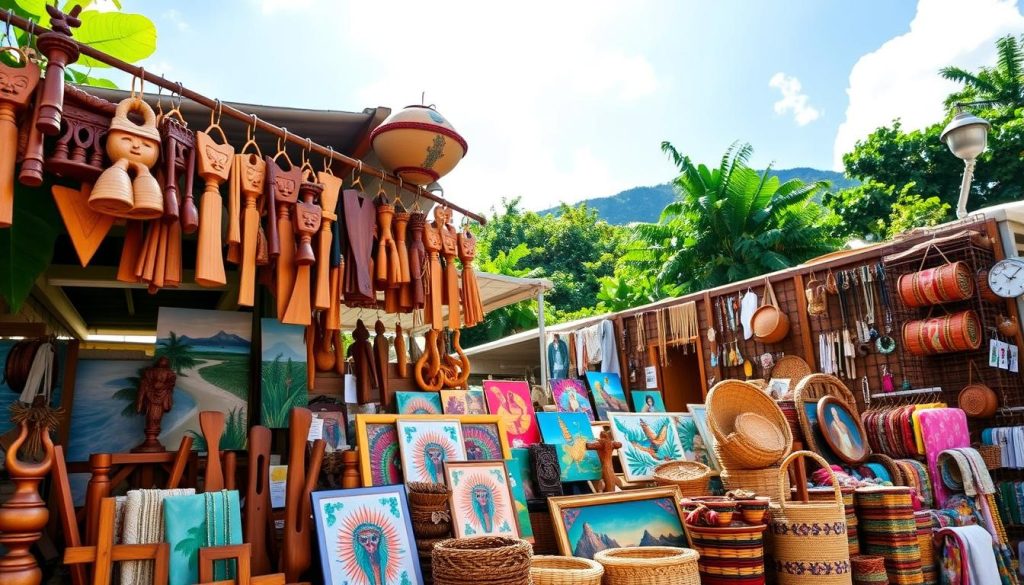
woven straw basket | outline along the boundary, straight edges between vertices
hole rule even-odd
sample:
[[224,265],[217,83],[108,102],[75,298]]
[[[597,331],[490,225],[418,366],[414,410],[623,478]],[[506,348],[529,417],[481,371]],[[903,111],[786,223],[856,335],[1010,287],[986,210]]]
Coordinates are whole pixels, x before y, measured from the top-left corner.
[[497,585],[531,585],[532,581],[530,574],[532,551],[530,544],[523,540],[500,537],[476,537],[472,538],[448,539],[435,544],[432,553],[432,566],[435,585],[476,585],[482,583]]
[[792,435],[785,415],[771,397],[747,383],[736,380],[724,380],[713,387],[707,397],[707,422],[716,440],[716,446],[720,448],[720,457],[723,467],[730,469],[760,469],[774,465],[790,451],[792,443]]
[[781,499],[779,509],[775,511],[771,524],[774,547],[775,568],[779,585],[848,585],[852,584],[844,501],[838,482],[827,461],[818,455],[808,451],[797,451],[788,456],[783,462],[779,470],[778,481],[780,492],[786,479],[786,470],[793,461],[801,457],[809,457],[828,470],[833,485],[835,499],[829,502],[788,502]]
[[597,553],[594,559],[604,567],[603,585],[701,585],[698,567],[699,554],[693,549],[673,547],[651,546],[653,547],[630,547],[604,550]]
[[530,572],[534,585],[601,585],[604,570],[601,564],[595,561],[583,558],[548,555],[538,555],[533,557]]
[[979,444],[974,446],[981,456],[987,469],[992,470],[1002,468],[1001,457],[1001,445],[989,445]]
[[[728,491],[739,489],[752,491],[758,496],[769,497],[773,504],[778,504],[785,496],[785,492],[779,490],[779,467],[770,467],[763,469],[750,470],[736,469],[726,469],[721,471],[721,478],[724,488]],[[785,488],[788,492],[789,488],[787,476]]]
[[677,486],[682,496],[687,497],[705,495],[709,493],[708,484],[710,469],[705,465],[698,462],[684,461],[674,461],[661,464],[654,469],[654,480],[659,485],[673,485]]

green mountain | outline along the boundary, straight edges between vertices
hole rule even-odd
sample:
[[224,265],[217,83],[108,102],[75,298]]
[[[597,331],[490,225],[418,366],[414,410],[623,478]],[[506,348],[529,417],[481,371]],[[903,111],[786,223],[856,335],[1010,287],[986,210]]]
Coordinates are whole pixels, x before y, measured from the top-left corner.
[[[623,225],[635,222],[656,222],[662,210],[675,196],[672,185],[668,182],[660,185],[635,187],[610,196],[587,199],[576,204],[584,203],[589,207],[596,210],[601,218],[613,225]],[[800,167],[791,169],[776,169],[772,172],[783,182],[796,178],[806,182],[824,180],[831,182],[833,190],[839,190],[855,186],[860,182],[848,178],[840,172]],[[538,214],[560,214],[559,207],[539,211]]]

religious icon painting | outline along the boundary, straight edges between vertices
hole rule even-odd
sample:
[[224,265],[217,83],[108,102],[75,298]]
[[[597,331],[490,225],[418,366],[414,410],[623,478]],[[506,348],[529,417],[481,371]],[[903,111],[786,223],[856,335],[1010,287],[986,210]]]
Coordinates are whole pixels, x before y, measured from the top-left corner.
[[515,501],[512,496],[507,469],[504,461],[445,462],[444,470],[451,493],[450,500],[454,532],[457,538],[484,536],[500,536],[519,538]]
[[313,492],[312,498],[325,585],[382,585],[386,583],[421,585],[423,580],[410,520],[406,490],[403,484],[341,490]]
[[674,420],[666,414],[620,413],[610,413],[611,428],[614,439],[622,443],[622,447],[618,450],[621,464],[627,481],[641,481],[654,479],[654,468],[666,462],[684,459],[684,453],[681,446]]
[[468,391],[464,390],[440,390],[440,397],[442,408],[444,414],[459,415],[468,414]]
[[525,447],[540,442],[540,437],[535,417],[535,411],[532,401],[529,385],[524,381],[498,381],[486,380],[484,384],[484,392],[490,413],[497,415],[505,420],[505,424],[509,440],[513,447]]
[[396,424],[401,455],[401,465],[406,483],[419,482],[444,483],[444,473],[443,464],[447,461],[466,461],[466,451],[460,422],[456,419],[446,420],[400,420]]
[[598,372],[586,372],[586,378],[594,399],[598,418],[602,420],[609,420],[608,412],[629,412],[629,407],[622,386],[620,377],[616,373]]
[[394,421],[376,422],[367,421],[380,415],[357,415],[357,443],[359,447],[361,474],[363,484],[367,486],[376,486],[393,484],[402,482],[402,474],[400,464],[400,453],[397,429]]
[[467,460],[473,461],[477,460],[502,459],[507,458],[507,441],[503,437],[503,432],[498,422],[491,423],[481,422],[470,422],[462,421],[462,429],[466,450]]
[[571,379],[559,379],[550,381],[553,399],[558,412],[582,412],[593,422],[594,414],[586,387],[581,380]]
[[395,401],[398,414],[417,414],[438,415],[442,414],[442,403],[440,395],[436,392],[410,391],[400,391],[395,393]]
[[481,387],[471,387],[466,392],[467,411],[466,414],[488,414],[487,406],[483,390]]
[[562,481],[577,481],[601,479],[601,464],[597,453],[586,448],[587,443],[594,439],[589,420],[584,413],[557,413],[544,412],[536,414],[544,443],[555,445],[559,458]]

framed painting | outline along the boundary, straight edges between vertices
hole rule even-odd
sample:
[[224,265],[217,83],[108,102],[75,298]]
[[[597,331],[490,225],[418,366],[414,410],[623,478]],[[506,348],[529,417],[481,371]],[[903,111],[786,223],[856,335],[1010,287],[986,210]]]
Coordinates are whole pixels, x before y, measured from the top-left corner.
[[467,414],[468,406],[468,391],[464,390],[440,390],[440,398],[443,414],[458,415]]
[[722,468],[715,453],[715,439],[707,423],[707,409],[705,404],[688,404],[687,408],[689,412],[693,417],[693,421],[696,426],[706,451],[709,462],[708,466],[715,470],[721,470]]
[[581,380],[571,379],[550,380],[552,395],[557,411],[573,413],[578,412],[585,413],[590,421],[595,420],[594,413],[586,387]]
[[489,413],[486,402],[485,396],[482,387],[475,387],[471,386],[467,391],[467,410],[466,414],[477,415],[484,415]]
[[631,395],[634,407],[634,412],[641,413],[661,413],[665,412],[665,406],[661,392],[657,390],[643,390],[641,391],[632,391]]
[[517,515],[509,481],[509,477],[504,460],[464,462],[449,461],[443,466],[447,484],[451,490],[450,499],[453,529],[456,538],[483,536],[504,536],[514,538],[519,538]]
[[360,472],[362,484],[368,487],[402,483],[402,476],[397,429],[395,425],[396,415],[356,414],[356,439],[360,464]]
[[441,415],[443,410],[441,398],[438,392],[410,391],[399,391],[395,393],[396,410],[398,414],[437,415]]
[[421,585],[423,580],[410,519],[405,485],[384,486],[313,492],[312,499],[323,575],[326,585],[344,585],[394,583]]
[[864,428],[859,417],[853,414],[847,404],[834,396],[826,396],[819,400],[817,406],[817,412],[820,430],[825,441],[835,455],[844,462],[848,464],[860,464],[869,456]]
[[486,380],[483,385],[485,396],[490,413],[504,418],[510,444],[514,447],[525,447],[537,443],[540,439],[529,385],[524,381],[500,381]]
[[534,540],[531,520],[530,520],[526,490],[526,482],[529,477],[529,466],[528,461],[525,469],[514,457],[505,460],[511,492],[514,503],[520,535],[521,538],[533,544]]
[[523,448],[513,448],[511,451],[511,458],[508,467],[511,473],[517,473],[521,480],[522,487],[526,501],[537,499],[533,478],[530,457],[529,449]]
[[620,413],[609,413],[612,433],[615,440],[623,443],[618,455],[627,481],[633,482],[653,479],[655,468],[662,463],[684,459],[674,420],[666,414]]
[[[511,453],[504,425],[505,420],[493,415],[472,415],[464,418],[460,418],[466,451],[467,460],[473,461],[477,460],[504,459],[511,457]],[[489,422],[480,421],[468,422],[472,418],[477,419],[481,418],[494,419]]]
[[608,420],[608,412],[630,412],[618,374],[601,372],[586,372],[586,379],[593,396],[598,418],[602,420]]
[[398,434],[402,467],[405,483],[422,482],[443,483],[444,479],[443,465],[445,461],[464,461],[466,457],[465,446],[460,423],[457,419],[450,418],[441,420],[407,420],[400,417],[396,424]]
[[605,549],[638,546],[662,546],[685,547],[687,542],[677,502],[681,496],[675,485],[610,493],[552,497],[548,499],[556,539],[561,555],[593,559],[595,554]]
[[260,386],[261,400],[261,424],[269,428],[287,428],[289,414],[292,408],[298,406],[306,406],[308,401],[307,378],[307,367],[305,345],[305,326],[283,324],[275,318],[262,318],[260,322],[261,352]]
[[673,420],[679,439],[686,460],[693,461],[712,467],[710,452],[697,428],[693,415],[689,413],[667,413]]
[[579,481],[601,479],[601,464],[597,453],[586,449],[586,444],[594,439],[590,425],[590,421],[583,412],[561,413],[541,412],[536,415],[544,443],[554,445],[558,453],[562,481]]

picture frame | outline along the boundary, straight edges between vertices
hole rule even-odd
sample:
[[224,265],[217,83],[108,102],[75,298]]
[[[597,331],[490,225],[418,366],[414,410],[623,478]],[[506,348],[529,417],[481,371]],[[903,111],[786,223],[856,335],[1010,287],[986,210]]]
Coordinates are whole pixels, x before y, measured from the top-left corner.
[[611,372],[586,372],[586,379],[595,405],[597,418],[601,420],[608,420],[608,412],[630,412],[619,375]]
[[[459,418],[462,424],[463,436],[467,454],[467,460],[507,459],[512,456],[505,425],[505,420],[495,415],[465,415]],[[480,422],[465,420],[471,417],[481,417],[494,418],[493,422]]]
[[440,390],[440,398],[443,414],[450,415],[457,415],[468,414],[468,390]]
[[715,438],[710,429],[707,423],[707,408],[705,404],[688,404],[687,409],[693,416],[693,420],[703,441],[708,453],[709,468],[721,471],[722,467],[715,450]]
[[587,415],[589,420],[595,420],[594,410],[591,404],[589,393],[581,380],[575,379],[558,379],[549,381],[553,400],[557,412],[581,412]]
[[839,459],[848,464],[858,464],[863,462],[869,457],[869,450],[865,430],[859,416],[854,415],[849,405],[835,396],[829,395],[819,400],[817,404],[817,418],[820,431],[831,450]]
[[791,385],[791,378],[771,378],[766,389],[766,393],[773,397],[775,399],[779,399],[789,393],[789,389]]
[[623,445],[618,449],[619,458],[626,480],[632,482],[654,479],[654,469],[659,465],[666,462],[682,460],[684,456],[674,419],[666,413],[619,413],[613,412],[608,414],[614,439]]
[[[531,543],[535,542],[528,506],[527,485],[529,478],[529,465],[528,460],[525,464],[514,456],[505,460],[513,500],[517,516],[520,538]],[[528,488],[532,491],[532,485]]]
[[395,393],[396,414],[437,415],[444,414],[441,398],[439,392],[409,391],[399,391]]
[[452,517],[453,532],[456,538],[487,536],[500,536],[519,538],[518,516],[505,460],[484,461],[446,461],[444,467],[445,481],[451,491],[449,498]]
[[493,414],[504,418],[509,441],[513,447],[525,447],[539,442],[540,438],[529,384],[524,381],[507,381],[487,380],[482,384],[489,411]]
[[541,412],[536,415],[543,442],[555,446],[558,454],[562,481],[584,481],[601,479],[601,463],[597,453],[586,449],[586,444],[594,439],[590,424],[591,422],[583,412]]
[[405,485],[394,485],[312,492],[313,511],[325,585],[340,585],[375,582],[367,574],[367,563],[378,563],[376,569],[386,582],[404,583],[420,585],[424,582],[412,528]]
[[[685,547],[687,543],[682,515],[677,503],[682,496],[675,485],[598,494],[550,497],[547,501],[560,554],[592,559],[595,553],[608,548],[639,546],[645,541],[651,545]],[[587,539],[583,539],[585,527],[592,533]]]
[[696,424],[693,414],[689,413],[677,412],[679,413],[666,413],[673,419],[683,452],[686,460],[698,462],[711,467],[711,459],[713,455],[709,450]]
[[666,408],[663,399],[662,393],[658,390],[633,390],[631,394],[634,412],[641,413],[662,413],[666,412]]
[[483,389],[479,386],[470,386],[466,392],[467,402],[467,410],[466,414],[471,415],[485,415],[489,414]]
[[449,417],[436,420],[411,420],[399,418],[396,422],[404,483],[420,482],[443,483],[444,474],[443,463],[447,461],[464,461],[466,457],[465,445],[460,422],[457,418]]

